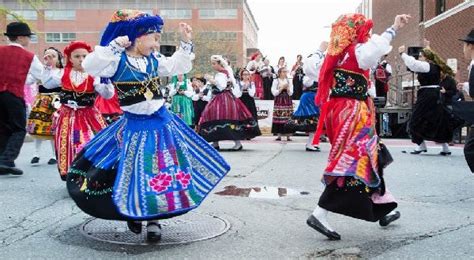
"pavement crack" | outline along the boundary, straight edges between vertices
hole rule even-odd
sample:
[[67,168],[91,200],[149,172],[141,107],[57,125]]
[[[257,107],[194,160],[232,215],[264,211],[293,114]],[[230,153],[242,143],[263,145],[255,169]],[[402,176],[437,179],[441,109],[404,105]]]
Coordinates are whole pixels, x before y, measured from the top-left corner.
[[386,241],[377,240],[365,243],[360,246],[367,257],[374,257],[393,250],[427,239],[443,235],[463,229],[474,225],[474,222],[470,222],[465,224],[453,227],[448,227],[437,230],[414,236],[410,236],[402,238],[398,240]]

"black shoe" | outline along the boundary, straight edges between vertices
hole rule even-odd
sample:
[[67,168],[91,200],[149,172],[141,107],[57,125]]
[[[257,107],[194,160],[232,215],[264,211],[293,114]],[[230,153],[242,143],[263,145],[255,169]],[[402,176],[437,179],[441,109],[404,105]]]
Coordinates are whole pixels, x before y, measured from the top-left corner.
[[439,153],[440,155],[445,156],[451,155],[451,152],[445,152],[443,151]]
[[315,148],[313,149],[306,147],[306,151],[315,152],[320,152],[321,151],[319,147],[316,146],[312,148]]
[[230,150],[235,151],[241,151],[243,149],[243,145],[241,145],[237,148],[233,148]]
[[428,151],[426,150],[415,150],[409,153],[412,154],[419,154],[423,152],[425,153]]
[[150,231],[147,230],[147,241],[150,242],[155,243],[161,240],[161,225],[157,223],[148,223],[147,225],[147,229],[152,226],[157,226],[158,228],[158,232],[154,232]]
[[127,221],[127,225],[130,231],[136,234],[140,234],[142,231],[142,223],[138,221]]
[[32,164],[38,164],[40,159],[40,158],[36,156],[32,158],[30,162]]
[[397,211],[393,214],[390,214],[385,216],[381,219],[379,221],[380,226],[384,226],[383,227],[387,226],[392,222],[396,221],[397,220],[401,217],[401,215],[399,211]]
[[20,169],[13,166],[9,166],[2,164],[0,164],[0,175],[9,175],[7,174],[16,175],[22,175],[23,173],[24,172]]
[[53,165],[57,164],[57,160],[53,158],[52,158],[46,163],[49,165]]
[[341,236],[337,233],[334,231],[330,231],[323,225],[312,215],[307,219],[306,223],[308,225],[314,229],[327,237],[328,237],[329,240],[340,240],[341,238]]
[[220,147],[218,146],[212,146],[215,150],[220,151]]
[[281,137],[278,137],[274,140],[277,141],[281,141],[282,140]]

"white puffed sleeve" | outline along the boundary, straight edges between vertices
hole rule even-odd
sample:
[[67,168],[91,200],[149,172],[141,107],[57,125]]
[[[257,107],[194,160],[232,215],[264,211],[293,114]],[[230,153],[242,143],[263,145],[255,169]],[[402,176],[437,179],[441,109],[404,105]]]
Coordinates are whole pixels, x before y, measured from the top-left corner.
[[160,54],[155,54],[155,55],[159,61],[158,73],[160,77],[167,76],[171,76],[181,74],[186,74],[190,72],[192,68],[192,60],[195,58],[192,52],[193,48],[193,43],[188,43],[181,41],[179,50],[174,53],[171,57],[166,57]]
[[96,46],[93,52],[87,55],[82,64],[85,71],[90,75],[94,77],[100,77],[109,78],[113,76],[117,70],[120,60],[122,52],[125,51],[125,48],[121,47],[113,40],[108,46]]
[[176,95],[177,91],[177,90],[174,83],[171,83],[167,85],[167,87],[169,90],[169,96],[171,97],[175,95]]
[[193,96],[194,92],[193,88],[191,84],[192,83],[187,82],[187,88],[185,92],[184,91],[184,95],[190,98]]
[[214,78],[216,87],[221,91],[225,90],[227,87],[227,77],[224,73],[220,72],[216,74]]
[[256,92],[256,88],[254,82],[251,82],[248,90],[248,94],[252,97],[254,97]]
[[277,77],[276,79],[274,79],[272,84],[271,91],[274,97],[278,96],[280,93],[280,91],[278,87],[279,83],[278,81],[279,81]]
[[101,81],[100,77],[95,77],[94,79],[94,83],[93,83],[95,91],[105,99],[109,99],[113,97],[115,93],[115,89],[113,84],[110,81],[106,83],[101,83]]
[[64,73],[63,69],[52,68],[50,67],[46,67],[43,72],[41,79],[42,85],[47,89],[52,89],[62,86],[61,81]]
[[292,81],[291,81],[287,79],[288,85],[289,85],[288,90],[288,95],[291,96],[292,96],[293,92],[293,85]]
[[324,59],[324,55],[321,51],[317,51],[317,52],[313,54],[309,57],[304,60],[303,69],[305,75],[303,78],[303,85],[307,87],[313,86],[313,82],[318,82],[319,78],[319,73]]
[[413,57],[408,55],[405,53],[404,52],[401,56],[402,59],[404,63],[411,71],[421,73],[426,73],[430,71],[430,65],[429,63],[425,61],[421,61],[417,60]]
[[392,47],[390,43],[395,33],[394,29],[389,28],[381,35],[373,34],[369,40],[365,43],[357,45],[355,50],[356,58],[358,62],[360,68],[365,69],[369,69],[377,65],[378,62],[383,55],[387,54],[391,51]]

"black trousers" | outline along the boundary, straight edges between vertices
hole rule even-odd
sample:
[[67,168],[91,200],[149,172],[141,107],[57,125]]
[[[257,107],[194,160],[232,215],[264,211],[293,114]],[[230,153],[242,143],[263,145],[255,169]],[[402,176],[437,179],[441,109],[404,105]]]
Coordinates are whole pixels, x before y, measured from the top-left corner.
[[466,141],[464,148],[464,152],[465,158],[467,163],[470,168],[471,172],[474,173],[474,127],[471,127],[470,132],[469,130],[469,135]]
[[0,163],[7,166],[14,167],[14,160],[18,157],[26,135],[26,108],[24,100],[15,96],[9,92],[0,92]]

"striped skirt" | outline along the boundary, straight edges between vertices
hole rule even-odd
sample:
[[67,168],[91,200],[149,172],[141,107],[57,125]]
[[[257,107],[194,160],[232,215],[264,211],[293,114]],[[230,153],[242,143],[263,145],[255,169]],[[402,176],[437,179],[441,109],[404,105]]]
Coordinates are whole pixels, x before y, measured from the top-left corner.
[[235,97],[230,91],[226,90],[216,95],[209,103],[206,107],[201,116],[199,127],[199,134],[209,142],[224,140],[243,140],[253,138],[261,134],[256,120],[248,109],[240,99]]
[[123,117],[98,134],[83,150],[74,161],[68,175],[67,185],[69,193],[78,206],[86,213],[95,217],[106,219],[125,220],[140,220],[163,219],[183,214],[197,207],[226,174],[231,168],[217,151],[176,116],[169,113],[167,108],[163,107],[151,115],[140,115],[125,113]]
[[53,115],[56,110],[53,106],[54,101],[59,98],[57,94],[38,94],[33,104],[32,109],[29,115],[27,125],[27,131],[30,135],[34,135],[52,139],[54,134],[53,127]]
[[77,153],[79,153],[88,142],[101,130],[107,126],[99,111],[94,107],[88,107],[76,109],[73,109],[63,104],[59,110],[59,116],[55,127],[56,131],[54,141],[55,139],[55,148],[60,176],[62,180],[66,180],[66,176],[70,166]]

